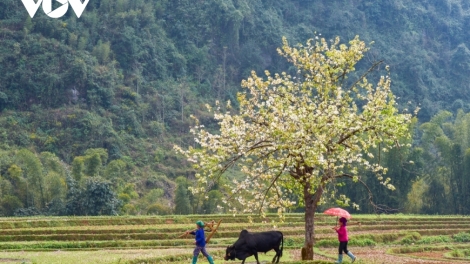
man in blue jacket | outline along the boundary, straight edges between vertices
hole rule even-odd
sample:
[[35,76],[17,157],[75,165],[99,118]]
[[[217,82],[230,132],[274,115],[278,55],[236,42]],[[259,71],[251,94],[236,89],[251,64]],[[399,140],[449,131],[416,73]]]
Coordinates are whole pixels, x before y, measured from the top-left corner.
[[195,242],[196,246],[194,250],[192,264],[196,264],[197,262],[198,257],[199,253],[201,253],[206,257],[210,264],[214,264],[213,259],[207,252],[205,246],[206,244],[204,230],[204,223],[200,220],[196,222],[197,229],[194,231],[187,231],[186,233],[190,234],[195,235]]

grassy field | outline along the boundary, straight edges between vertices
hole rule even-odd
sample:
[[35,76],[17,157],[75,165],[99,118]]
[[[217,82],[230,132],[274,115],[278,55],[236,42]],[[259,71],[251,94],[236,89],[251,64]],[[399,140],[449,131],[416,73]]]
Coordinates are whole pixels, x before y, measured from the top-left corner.
[[[336,218],[319,214],[315,218],[316,253],[314,262],[302,262],[299,255],[304,239],[303,214],[288,214],[283,223],[279,223],[276,215],[268,215],[265,219],[252,215],[199,215],[177,216],[63,217],[0,218],[0,263],[74,263],[78,264],[93,263],[101,264],[124,263],[134,264],[141,263],[190,263],[193,247],[193,236],[180,237],[187,230],[192,230],[196,220],[223,220],[220,226],[207,247],[217,263],[241,263],[241,261],[225,262],[223,258],[227,246],[234,243],[243,228],[253,232],[272,230],[281,230],[284,234],[284,250],[281,263],[333,263],[336,257],[338,244],[335,232],[330,229],[336,222]],[[355,215],[348,227],[350,238],[349,249],[359,257],[357,263],[447,263],[451,262],[470,263],[470,217],[456,216],[384,215]],[[273,259],[274,252],[259,255],[261,263],[269,263]],[[249,257],[245,263],[255,263],[254,257]],[[198,263],[208,263],[202,256]],[[346,255],[344,263],[349,263],[349,259]]]

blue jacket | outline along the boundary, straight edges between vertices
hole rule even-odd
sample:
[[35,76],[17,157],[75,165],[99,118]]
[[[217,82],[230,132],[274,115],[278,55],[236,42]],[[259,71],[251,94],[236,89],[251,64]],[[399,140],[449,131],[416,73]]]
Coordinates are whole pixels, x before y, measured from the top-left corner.
[[202,228],[201,228],[194,231],[190,233],[193,235],[195,235],[196,245],[197,246],[201,247],[205,247],[206,244],[205,239],[204,229]]

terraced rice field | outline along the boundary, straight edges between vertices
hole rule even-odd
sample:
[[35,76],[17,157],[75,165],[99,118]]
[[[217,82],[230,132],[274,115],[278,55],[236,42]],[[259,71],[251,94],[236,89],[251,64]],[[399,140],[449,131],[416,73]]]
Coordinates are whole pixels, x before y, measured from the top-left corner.
[[[337,241],[335,232],[331,229],[336,222],[336,218],[319,214],[315,219],[316,254],[314,262],[302,262],[299,255],[304,239],[304,229],[303,214],[287,214],[283,223],[279,223],[276,215],[269,215],[265,218],[243,215],[200,215],[178,216],[100,217],[0,218],[0,263],[131,263],[190,263],[194,242],[192,236],[180,237],[185,231],[194,229],[196,220],[222,220],[220,227],[211,240],[207,248],[214,257],[216,263],[239,263],[242,261],[228,262],[223,260],[226,247],[234,243],[243,228],[253,232],[277,229],[284,233],[284,252],[281,263],[333,263],[337,255]],[[470,217],[456,216],[355,215],[348,225],[350,236],[349,248],[358,258],[357,263],[470,263]],[[270,262],[274,254],[261,254],[262,262]],[[251,256],[246,263],[254,263],[255,259]],[[198,263],[208,263],[201,257]],[[351,263],[346,255],[344,263]]]

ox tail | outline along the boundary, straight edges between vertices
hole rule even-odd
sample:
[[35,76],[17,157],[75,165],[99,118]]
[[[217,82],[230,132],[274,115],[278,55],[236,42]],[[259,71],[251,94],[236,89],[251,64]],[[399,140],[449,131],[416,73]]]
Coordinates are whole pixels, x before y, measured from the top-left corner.
[[[283,247],[283,234],[281,231],[281,241],[280,256],[278,257],[282,257]],[[279,261],[279,258],[278,259]]]

